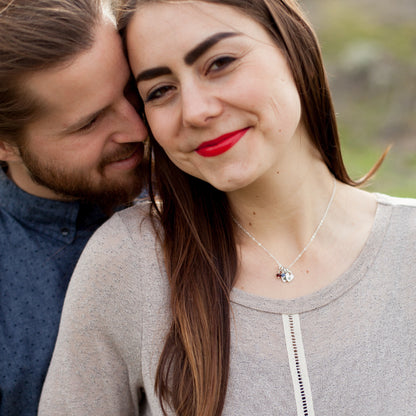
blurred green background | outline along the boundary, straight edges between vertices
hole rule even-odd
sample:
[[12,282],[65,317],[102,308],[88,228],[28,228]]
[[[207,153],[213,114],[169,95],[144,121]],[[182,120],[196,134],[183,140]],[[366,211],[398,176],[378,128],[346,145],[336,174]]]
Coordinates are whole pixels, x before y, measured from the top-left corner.
[[335,106],[340,130],[343,154],[350,175],[355,179],[360,178],[369,170],[389,144],[394,144],[384,163],[365,189],[397,196],[416,197],[416,0],[304,0],[300,0],[320,40]]

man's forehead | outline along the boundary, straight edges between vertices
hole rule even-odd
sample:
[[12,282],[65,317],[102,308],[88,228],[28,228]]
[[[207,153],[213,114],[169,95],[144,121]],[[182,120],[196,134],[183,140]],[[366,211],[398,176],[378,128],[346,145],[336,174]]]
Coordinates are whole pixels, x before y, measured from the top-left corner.
[[[62,65],[33,73],[25,79],[24,85],[24,89],[28,96],[32,98],[37,104],[40,110],[38,118],[52,116],[56,117],[62,111],[70,112],[71,108],[76,108],[76,101],[78,96],[80,96],[79,100],[81,103],[81,96],[84,95],[84,89],[77,81],[77,74],[71,68],[74,60],[71,60]],[[70,118],[70,113],[65,115]]]
[[97,27],[94,44],[87,50],[54,67],[48,68],[32,73],[23,80],[23,88],[41,105],[43,116],[54,116],[61,117],[70,122],[75,118],[83,116],[91,112],[97,111],[110,104],[111,100],[123,90],[129,76],[128,65],[122,49],[121,41],[113,24],[107,20]]

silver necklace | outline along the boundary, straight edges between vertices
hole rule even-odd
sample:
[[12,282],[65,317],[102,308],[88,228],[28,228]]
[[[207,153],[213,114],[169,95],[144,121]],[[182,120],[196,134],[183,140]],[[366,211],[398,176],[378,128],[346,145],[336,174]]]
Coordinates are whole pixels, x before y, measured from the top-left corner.
[[235,223],[240,229],[243,232],[249,237],[273,259],[278,266],[278,270],[276,274],[276,278],[279,278],[285,283],[291,282],[294,278],[294,274],[290,269],[303,255],[307,250],[314,240],[324,222],[326,218],[333,201],[335,195],[336,187],[336,180],[334,177],[334,183],[332,193],[329,201],[325,211],[319,223],[307,244],[300,252],[294,260],[286,267],[281,264],[273,254],[248,231],[240,224],[234,216],[232,218]]

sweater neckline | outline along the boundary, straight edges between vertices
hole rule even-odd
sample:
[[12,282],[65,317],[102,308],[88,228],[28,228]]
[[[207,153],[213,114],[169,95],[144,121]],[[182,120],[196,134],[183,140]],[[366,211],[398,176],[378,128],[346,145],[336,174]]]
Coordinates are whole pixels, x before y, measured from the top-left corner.
[[325,306],[343,295],[363,279],[374,261],[386,234],[390,221],[392,206],[384,203],[384,195],[376,194],[377,202],[376,214],[372,228],[365,244],[363,248],[348,270],[347,270],[327,286],[317,291],[310,294],[292,299],[273,299],[260,296],[249,293],[237,288],[233,288],[231,292],[231,303],[240,305],[247,308],[269,313],[284,314],[296,314],[308,312]]

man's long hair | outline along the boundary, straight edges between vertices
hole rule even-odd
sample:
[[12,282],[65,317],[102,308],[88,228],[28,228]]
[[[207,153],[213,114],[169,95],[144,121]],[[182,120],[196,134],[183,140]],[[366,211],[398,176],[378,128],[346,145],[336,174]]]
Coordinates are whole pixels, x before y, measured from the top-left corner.
[[94,39],[94,28],[101,17],[102,11],[100,0],[0,0],[0,140],[14,144],[18,144],[23,140],[26,126],[35,119],[41,110],[41,105],[37,102],[36,98],[29,95],[22,85],[25,78],[36,72],[63,64],[82,52],[87,50],[92,46]]

